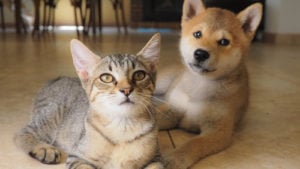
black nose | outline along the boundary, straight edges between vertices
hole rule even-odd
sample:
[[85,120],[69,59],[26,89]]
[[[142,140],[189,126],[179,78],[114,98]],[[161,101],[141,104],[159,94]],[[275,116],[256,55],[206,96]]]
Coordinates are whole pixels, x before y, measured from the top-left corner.
[[131,93],[132,93],[133,89],[132,87],[129,87],[125,88],[121,88],[120,91],[122,93],[126,96],[128,97]]
[[202,62],[208,59],[209,57],[209,53],[206,51],[201,49],[197,49],[194,53],[194,57],[198,62]]

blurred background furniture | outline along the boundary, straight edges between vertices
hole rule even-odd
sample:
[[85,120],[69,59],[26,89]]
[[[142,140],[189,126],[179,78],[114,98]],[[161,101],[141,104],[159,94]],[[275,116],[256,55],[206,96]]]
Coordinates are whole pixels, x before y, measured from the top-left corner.
[[[85,22],[83,12],[82,4],[82,0],[70,0],[71,2],[72,7],[73,5],[74,11],[75,23],[77,34],[79,34],[79,26],[80,26],[79,22],[80,21],[83,27],[85,27]],[[77,10],[80,13],[78,14],[77,15]],[[79,18],[79,21],[78,20]]]
[[[121,25],[123,27],[125,33],[127,33],[127,26],[125,17],[124,6],[123,0],[110,0],[113,6],[114,11],[115,15],[116,25],[117,23],[118,32],[120,32],[121,28]],[[121,18],[121,23],[122,25],[121,24],[120,26],[119,18],[119,14]]]
[[0,17],[1,21],[1,27],[4,31],[5,29],[5,24],[4,13],[3,4],[2,0],[0,0],[0,11],[1,19]]
[[[180,29],[180,23],[181,19],[182,11],[183,0],[131,0],[131,26],[136,28],[141,27],[171,27],[176,29]],[[203,0],[206,7],[218,7],[222,8],[227,9],[235,13],[237,13],[244,9],[251,4],[258,2],[262,3],[264,7],[263,18],[260,24],[256,34],[255,39],[258,40],[262,39],[263,34],[265,27],[265,6],[266,8],[265,0]]]
[[55,11],[57,4],[59,0],[44,0],[43,13],[43,30],[45,31],[50,29],[50,28],[54,29],[55,23]]
[[35,10],[34,14],[35,12],[34,17],[34,23],[33,28],[32,35],[36,35],[34,34],[39,33],[40,19],[40,0],[33,0],[34,2],[34,12]]
[[[96,20],[98,17],[98,28],[100,33],[102,30],[102,7],[101,0],[71,0],[71,3],[74,8],[75,25],[76,25],[77,34],[79,34],[79,29],[80,23],[79,25],[78,18],[81,23],[81,24],[83,31],[84,34],[87,35],[91,27],[94,35],[96,32]],[[79,15],[78,13],[79,11]]]
[[[83,33],[87,36],[91,28],[94,36],[96,33],[97,26],[100,33],[101,33],[102,29],[102,0],[71,0],[71,3],[74,8],[75,25],[76,25],[77,34],[79,34],[79,26],[80,28],[79,20],[81,23],[82,28],[83,26]],[[114,11],[116,24],[118,31],[119,32],[120,32],[122,27],[123,27],[125,33],[127,33],[127,26],[125,16],[123,0],[109,0],[111,3]],[[120,21],[119,17],[120,19],[121,17],[121,23]]]
[[22,5],[21,0],[14,0],[14,4],[15,10],[14,8],[15,14],[15,23],[16,31],[18,34],[22,32],[23,29],[23,32],[27,32],[26,26],[22,18],[21,9]]

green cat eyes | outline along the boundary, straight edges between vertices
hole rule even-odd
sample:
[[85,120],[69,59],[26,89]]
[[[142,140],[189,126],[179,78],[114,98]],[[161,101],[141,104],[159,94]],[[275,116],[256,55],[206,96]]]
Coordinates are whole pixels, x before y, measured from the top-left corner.
[[[139,81],[143,80],[146,76],[146,72],[142,70],[141,70],[134,72],[134,73],[132,77],[133,80],[135,81]],[[103,73],[105,74],[100,75],[100,77],[99,77],[102,82],[107,83],[111,83],[115,81],[115,78],[113,77],[114,76],[108,73]]]

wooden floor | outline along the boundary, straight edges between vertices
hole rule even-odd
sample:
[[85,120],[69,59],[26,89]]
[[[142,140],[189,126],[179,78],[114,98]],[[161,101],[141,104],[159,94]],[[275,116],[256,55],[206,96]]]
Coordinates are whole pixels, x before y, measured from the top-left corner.
[[[228,149],[204,159],[195,165],[193,169],[265,169],[299,169],[300,161],[300,46],[254,43],[249,53],[248,62],[251,84],[251,97],[249,110],[240,128],[235,134],[233,144]],[[32,100],[39,88],[47,81],[60,75],[75,76],[69,49],[69,41],[76,36],[75,32],[57,32],[43,35],[39,38],[33,38],[29,35],[18,36],[13,33],[5,34],[0,34],[0,135],[1,140],[0,149],[0,169],[38,169],[43,168],[60,169],[65,168],[64,164],[47,166],[34,161],[15,147],[12,141],[14,133],[27,123],[29,118]],[[105,33],[101,36],[81,38],[87,46],[97,53],[105,54],[118,52],[135,53],[143,46],[152,34],[146,33],[138,33],[133,31],[128,35],[119,35],[115,33]],[[162,34],[162,56],[160,66],[164,67],[180,63],[178,48],[178,32]],[[160,144],[163,154],[181,145],[193,135],[179,130],[160,132]]]

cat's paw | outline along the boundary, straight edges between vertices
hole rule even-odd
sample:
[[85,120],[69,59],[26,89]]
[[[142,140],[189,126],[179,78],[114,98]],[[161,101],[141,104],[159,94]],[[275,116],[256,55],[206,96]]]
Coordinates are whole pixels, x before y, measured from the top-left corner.
[[29,155],[34,158],[42,162],[42,163],[49,164],[57,164],[61,162],[62,161],[61,156],[61,151],[54,147],[49,146],[45,145],[47,146],[43,146],[35,148],[33,151],[29,152]]
[[146,166],[144,169],[164,169],[164,167],[162,163],[158,162],[153,162],[155,163],[152,163]]
[[72,168],[69,169],[97,169],[93,166],[88,164],[81,164],[76,167]]

